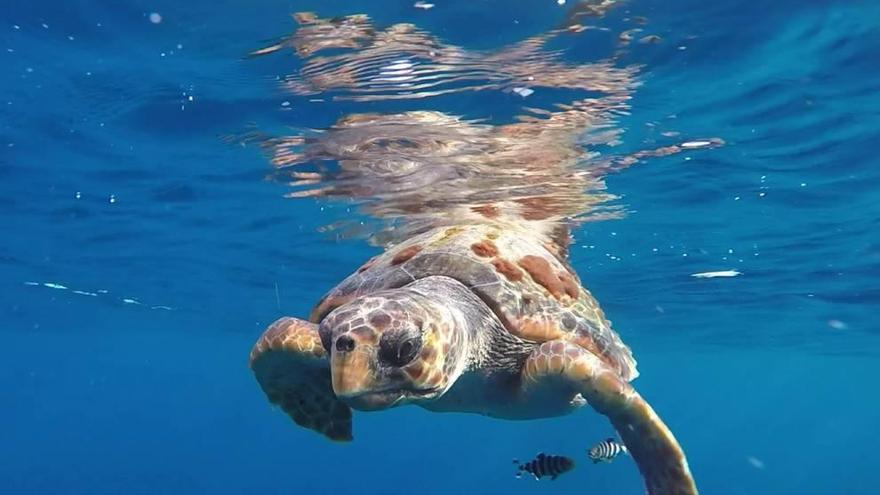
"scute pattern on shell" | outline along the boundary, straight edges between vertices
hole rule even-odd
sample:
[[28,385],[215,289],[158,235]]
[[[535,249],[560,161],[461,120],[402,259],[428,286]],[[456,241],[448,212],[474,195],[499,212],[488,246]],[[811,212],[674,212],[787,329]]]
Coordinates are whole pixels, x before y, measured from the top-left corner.
[[479,224],[435,229],[393,247],[379,256],[365,268],[349,276],[319,302],[312,314],[312,321],[319,321],[333,309],[353,298],[384,289],[401,287],[415,280],[434,275],[444,275],[462,282],[493,310],[510,333],[525,340],[536,342],[563,339],[594,353],[627,380],[637,377],[636,364],[630,350],[612,329],[595,299],[580,284],[578,276],[530,232]]

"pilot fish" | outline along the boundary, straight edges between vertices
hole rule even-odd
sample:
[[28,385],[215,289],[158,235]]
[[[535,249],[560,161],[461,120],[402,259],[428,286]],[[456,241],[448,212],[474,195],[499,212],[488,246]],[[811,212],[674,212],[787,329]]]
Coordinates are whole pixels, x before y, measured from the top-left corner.
[[525,463],[521,463],[515,458],[513,462],[518,465],[516,477],[520,478],[524,472],[530,473],[537,481],[543,477],[548,476],[554,481],[558,476],[574,468],[574,461],[570,458],[564,456],[548,455],[544,453],[539,453],[535,459]]
[[610,462],[621,453],[628,454],[628,451],[625,445],[619,443],[613,438],[607,438],[607,439],[590,448],[588,452],[588,457],[593,460],[593,463],[604,462]]

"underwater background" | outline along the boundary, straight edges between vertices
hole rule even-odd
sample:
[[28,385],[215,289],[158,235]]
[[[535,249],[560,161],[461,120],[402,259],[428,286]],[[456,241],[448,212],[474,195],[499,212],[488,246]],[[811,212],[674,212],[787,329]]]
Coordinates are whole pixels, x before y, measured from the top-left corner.
[[[510,121],[523,105],[548,106],[575,90],[535,87],[532,94],[495,90],[454,93],[434,98],[358,102],[284,93],[277,82],[303,64],[290,50],[257,59],[245,56],[297,28],[289,13],[311,11],[322,17],[366,13],[377,26],[408,22],[446,42],[474,50],[492,50],[559,26],[575,2],[560,5],[554,0],[434,2],[430,9],[410,1],[68,1],[5,1],[0,9],[0,366],[0,493],[241,493],[428,494],[643,493],[639,473],[629,457],[594,467],[585,456],[586,449],[614,432],[604,418],[590,411],[542,421],[508,422],[472,415],[430,413],[414,407],[355,414],[355,442],[337,445],[297,426],[267,402],[247,366],[248,351],[264,328],[282,314],[304,317],[321,296],[380,249],[361,238],[342,238],[324,226],[363,215],[347,201],[283,197],[291,189],[283,181],[266,180],[272,169],[258,147],[228,139],[252,129],[326,128],[347,114],[431,109],[498,124]],[[874,1],[720,2],[631,0],[590,19],[597,36],[567,37],[554,46],[572,64],[612,54],[635,16],[646,18],[624,61],[640,68],[628,111],[617,118],[621,153],[711,137],[724,140],[721,146],[650,158],[606,177],[607,190],[626,215],[575,228],[570,261],[637,358],[641,375],[634,384],[672,429],[685,450],[702,494],[863,494],[876,492],[880,410],[876,380],[880,372],[880,95],[880,4]],[[514,479],[511,458],[528,459],[541,451],[572,456],[579,466],[555,480]],[[735,270],[739,275],[704,278],[693,274]]]

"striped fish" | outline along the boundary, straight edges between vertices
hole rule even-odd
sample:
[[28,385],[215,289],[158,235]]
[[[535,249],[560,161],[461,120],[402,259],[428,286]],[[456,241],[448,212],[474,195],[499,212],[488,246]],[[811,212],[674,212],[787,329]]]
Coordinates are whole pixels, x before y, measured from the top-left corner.
[[539,453],[536,458],[526,463],[520,463],[516,458],[513,462],[519,466],[516,473],[516,478],[520,478],[524,472],[530,473],[536,480],[540,480],[542,477],[549,476],[551,480],[554,480],[560,475],[574,468],[574,461],[570,458],[564,456],[548,455],[543,453]]
[[610,462],[620,454],[628,454],[628,451],[625,445],[619,443],[613,438],[607,438],[607,439],[590,448],[588,452],[588,457],[593,460],[593,463],[604,462]]

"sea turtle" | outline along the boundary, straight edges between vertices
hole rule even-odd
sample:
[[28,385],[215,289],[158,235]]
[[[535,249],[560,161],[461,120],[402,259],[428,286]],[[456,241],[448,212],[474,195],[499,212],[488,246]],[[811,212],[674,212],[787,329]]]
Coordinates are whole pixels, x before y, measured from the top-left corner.
[[697,494],[684,453],[669,429],[629,383],[637,374],[631,352],[612,329],[593,296],[581,285],[558,244],[547,243],[531,231],[487,224],[435,228],[392,247],[366,263],[322,298],[307,321],[283,316],[268,327],[250,352],[250,366],[269,401],[279,405],[296,423],[338,441],[352,440],[352,408],[369,412],[412,403],[433,411],[471,412],[504,419],[544,418],[567,414],[587,404],[609,418],[638,465],[650,495]]

